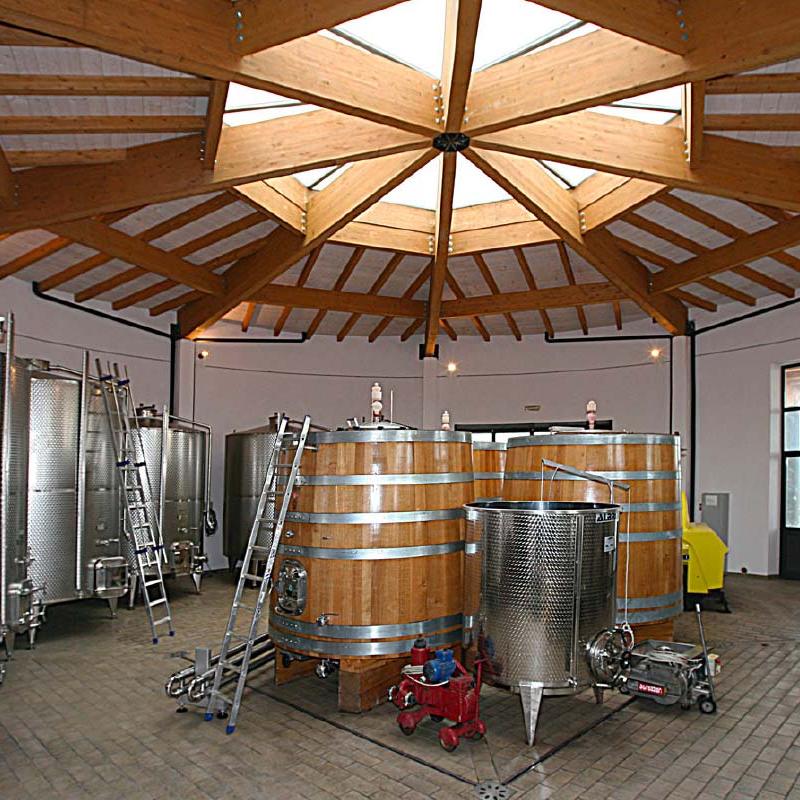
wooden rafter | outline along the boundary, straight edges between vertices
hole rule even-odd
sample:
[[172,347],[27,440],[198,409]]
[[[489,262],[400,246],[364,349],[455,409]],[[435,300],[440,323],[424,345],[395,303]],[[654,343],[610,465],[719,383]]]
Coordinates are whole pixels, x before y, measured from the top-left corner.
[[[573,194],[577,202],[583,228],[588,231],[606,225],[651,200],[658,198],[667,188],[661,184],[634,178],[627,178],[623,176],[613,176],[602,173],[595,173],[595,175],[614,179],[620,182],[614,188],[599,196],[587,198],[583,205],[577,188]],[[578,189],[584,186],[581,184]]]
[[678,13],[678,6],[669,0],[625,0],[611,3],[606,0],[537,0],[537,4],[588,22],[637,40],[674,53],[685,53],[689,46],[688,36],[681,25],[683,13]]
[[456,153],[443,153],[440,163],[438,198],[436,213],[435,234],[433,238],[434,261],[430,279],[425,333],[424,352],[426,356],[434,356],[438,333],[441,303],[451,245],[450,230],[456,169]]
[[[256,180],[316,167],[429,148],[429,141],[378,125],[325,111],[316,111],[308,114],[223,129],[215,169],[205,169],[199,159],[200,137],[189,136],[134,148],[125,160],[117,163],[27,170],[19,174],[21,202],[16,209],[0,211],[0,231],[24,229],[80,218],[135,205],[157,202],[204,193]],[[59,186],[59,192],[52,192],[53,185]]]
[[201,291],[216,294],[223,291],[225,284],[223,279],[216,275],[207,273],[176,256],[95,220],[83,220],[72,222],[65,222],[51,228],[55,233],[117,258],[137,265],[146,271],[166,277]]
[[[405,256],[403,253],[395,253],[389,260],[377,278],[369,288],[368,293],[372,295],[377,295],[399,266]],[[362,315],[354,312],[347,320],[337,334],[337,341],[343,341],[361,317]]]
[[690,168],[684,154],[683,132],[679,127],[655,125],[603,114],[586,111],[493,134],[474,141],[474,146],[528,157],[549,159],[707,193],[800,210],[800,163],[775,158],[771,147],[714,135],[704,135],[702,161],[694,169]]
[[619,301],[614,301],[612,304],[613,308],[616,328],[621,331],[623,327],[623,321],[622,316],[621,305]]
[[421,319],[416,319],[411,322],[403,331],[400,336],[400,341],[405,342],[421,328],[425,321]]
[[675,290],[672,294],[686,304],[701,308],[707,311],[713,312],[717,312],[717,305],[714,303],[684,290]]
[[203,127],[203,135],[201,143],[201,156],[205,169],[214,168],[223,125],[223,120],[229,84],[227,81],[214,80],[212,85]]
[[[567,281],[570,286],[576,286],[577,284],[570,261],[568,251],[566,245],[562,242],[558,242],[557,247],[560,259]],[[575,307],[581,329],[584,335],[588,335],[589,331],[586,315],[583,307],[579,305]]]
[[[197,301],[182,309],[179,315],[182,336],[192,336],[218,321],[224,314],[267,284],[356,217],[365,209],[430,160],[430,150],[421,153],[404,153],[353,165],[338,179],[315,197],[314,220],[309,219],[308,228],[305,236],[280,228],[271,234],[264,249],[236,263],[225,273],[226,289],[222,295]],[[337,183],[342,189],[341,193],[336,191]],[[313,209],[309,203],[309,216]]]
[[[0,21],[179,71],[224,81],[236,82],[326,108],[421,133],[433,132],[431,79],[413,69],[316,33],[243,57],[230,46],[232,14],[231,5],[207,0],[136,0],[81,0],[66,6],[62,0],[42,0],[34,7],[26,0],[4,0],[0,5]],[[376,86],[392,86],[392,92],[375,91]]]
[[467,157],[521,203],[534,213],[596,269],[671,333],[683,334],[687,321],[686,308],[669,296],[655,299],[649,294],[649,274],[646,268],[634,258],[618,248],[610,234],[600,228],[585,234],[581,229],[578,209],[574,197],[555,183],[540,165],[533,161],[515,156],[474,149],[467,151]]
[[[333,292],[342,292],[356,267],[364,255],[365,248],[356,248],[351,254],[340,275],[338,276],[333,288]],[[309,339],[316,332],[327,314],[327,310],[323,309],[319,309],[308,328],[306,332]]]
[[10,166],[4,150],[0,146],[0,207],[7,208],[12,208],[16,206],[18,202],[18,187],[17,180]]
[[[298,288],[304,287],[310,276],[311,272],[319,257],[323,246],[319,246],[310,252],[297,279],[295,286]],[[279,336],[283,329],[292,311],[293,306],[285,306],[282,310],[274,326],[274,335]]]
[[800,73],[796,72],[789,73],[776,73],[733,75],[724,76],[708,81],[706,85],[706,93],[715,95],[720,94],[759,94],[782,93],[800,93]]
[[204,117],[197,115],[144,115],[140,116],[122,115],[91,116],[87,115],[73,116],[39,116],[5,115],[0,118],[0,135],[42,134],[119,133],[189,133],[204,130]]
[[[477,135],[561,115],[664,88],[747,70],[797,57],[800,53],[800,16],[782,0],[760,0],[758,20],[755,24],[746,0],[735,0],[736,9],[729,0],[691,0],[692,13],[686,15],[690,27],[691,54],[672,54],[607,30],[602,30],[502,63],[478,73],[472,83],[468,104],[472,111],[467,133]],[[603,8],[628,8],[633,4],[602,3]]]
[[[428,279],[433,266],[433,259],[431,259],[411,283],[402,295],[401,298],[405,300],[413,299]],[[392,316],[384,316],[383,318],[370,333],[368,338],[370,342],[374,342],[385,330],[392,321]]]
[[[475,254],[473,258],[490,292],[495,295],[500,295],[501,293],[498,285],[492,274],[490,268],[481,254]],[[522,341],[522,335],[518,326],[511,313],[504,313],[503,315],[512,334],[518,341]]]
[[542,222],[535,220],[493,227],[463,230],[452,233],[452,256],[465,255],[520,246],[544,244],[555,242],[559,237]]
[[[220,194],[190,208],[185,211],[164,220],[137,234],[137,238],[145,242],[151,242],[231,203],[233,198]],[[111,261],[111,256],[104,253],[97,253],[50,276],[40,283],[42,290],[50,290]],[[80,302],[90,299],[121,284],[120,279],[116,275],[113,284],[105,282],[88,287],[75,297]],[[108,216],[103,218],[109,224],[116,220],[117,216]],[[142,269],[135,277],[144,274]],[[117,218],[121,218],[127,214],[122,214]]]
[[95,96],[154,96],[158,97],[187,96],[207,96],[210,90],[211,82],[204,78],[190,77],[132,76],[95,75],[0,74],[0,94],[16,96],[76,96],[80,97]]
[[[538,289],[535,279],[524,252],[521,247],[514,247],[514,253],[520,268],[530,291],[537,291]],[[552,337],[554,334],[554,329],[548,313],[545,309],[540,309],[539,314],[543,325],[547,334]]]
[[239,53],[248,54],[267,49],[365,15],[397,4],[400,0],[341,0],[334,2],[327,0],[307,0],[295,3],[287,3],[283,0],[240,0],[230,12],[229,28],[232,47]]
[[299,308],[317,309],[319,313],[331,311],[365,314],[371,314],[394,317],[424,317],[424,303],[420,301],[339,290],[324,290],[305,287],[301,288],[276,284],[270,284],[261,291],[253,294],[249,300],[266,304],[289,305]]
[[[257,211],[225,225],[211,230],[201,236],[175,248],[169,251],[174,255],[183,258],[236,234],[254,227],[264,222],[263,216]],[[168,278],[152,284],[128,295],[113,301],[112,308],[118,310],[143,302],[178,285],[178,282]],[[138,275],[137,269],[133,268],[117,276],[116,287],[135,279]],[[206,262],[198,264],[198,268],[210,273],[214,271],[212,265],[218,261],[214,258]]]
[[765,113],[744,114],[740,113],[726,113],[724,114],[706,114],[704,120],[705,129],[711,131],[796,131],[800,130],[800,114],[782,113],[769,114]]
[[263,211],[271,217],[282,224],[297,231],[302,231],[307,201],[306,188],[300,184],[303,191],[301,203],[298,203],[283,190],[279,178],[266,181],[257,181],[236,186],[229,190],[232,194],[255,208]]
[[258,304],[249,301],[246,305],[244,314],[242,318],[241,327],[242,332],[247,332],[257,311]]
[[[446,319],[440,318],[439,322],[441,328],[448,336],[452,341],[457,341],[458,337],[457,333],[451,324]],[[417,320],[418,323],[421,323],[421,320]]]
[[[457,300],[463,300],[467,298],[465,293],[450,270],[446,268],[445,279],[448,286]],[[473,326],[484,341],[490,341],[490,335],[483,322],[478,315],[469,315]]]

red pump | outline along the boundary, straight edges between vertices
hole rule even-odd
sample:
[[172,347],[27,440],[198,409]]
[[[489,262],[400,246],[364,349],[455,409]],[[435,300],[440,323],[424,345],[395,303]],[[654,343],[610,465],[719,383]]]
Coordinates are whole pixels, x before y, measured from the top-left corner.
[[439,740],[442,747],[449,752],[455,750],[462,737],[480,739],[486,732],[486,725],[480,718],[479,700],[481,685],[482,660],[477,661],[475,678],[452,655],[451,651],[433,651],[423,638],[418,638],[411,651],[411,664],[404,668],[401,683],[389,689],[389,698],[401,711],[397,718],[398,725],[405,735],[411,735],[422,720],[429,715],[436,722],[446,719],[457,724],[439,729]]

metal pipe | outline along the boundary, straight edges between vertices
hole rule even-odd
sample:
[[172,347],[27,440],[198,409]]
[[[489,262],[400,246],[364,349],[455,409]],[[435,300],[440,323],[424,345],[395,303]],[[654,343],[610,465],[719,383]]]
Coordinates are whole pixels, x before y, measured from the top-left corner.
[[6,360],[3,378],[4,382],[2,431],[2,458],[0,466],[0,639],[4,638],[7,630],[7,601],[8,571],[7,556],[9,532],[8,527],[8,500],[11,452],[10,429],[12,374],[12,365],[14,358],[14,315],[10,311],[6,316]]
[[696,363],[697,356],[696,349],[696,333],[693,322],[689,322],[688,334],[690,339],[690,450],[689,454],[690,460],[690,486],[689,507],[690,520],[694,518],[694,514],[696,495],[696,448],[697,436],[696,432],[697,418],[697,386]]
[[80,595],[83,591],[83,553],[86,497],[86,450],[88,434],[88,412],[90,385],[89,380],[89,352],[84,350],[82,363],[81,382],[81,399],[78,444],[78,465],[76,543],[75,584],[76,592]]
[[693,329],[693,335],[699,335],[705,333],[759,316],[773,312],[800,303],[800,296],[771,306],[755,310],[739,316],[710,325],[701,328]]
[[[160,538],[163,545],[164,517],[164,512],[166,485],[166,475],[168,467],[168,454],[170,431],[170,419],[168,409],[163,407],[162,424],[161,461],[159,488],[158,523]],[[145,460],[144,448],[142,448],[142,460]]]
[[205,337],[194,339],[194,343],[216,343],[223,344],[227,343],[242,344],[255,344],[259,343],[276,344],[301,344],[307,342],[309,337],[306,332],[302,332],[298,338],[293,339],[277,337],[252,338],[220,337]]

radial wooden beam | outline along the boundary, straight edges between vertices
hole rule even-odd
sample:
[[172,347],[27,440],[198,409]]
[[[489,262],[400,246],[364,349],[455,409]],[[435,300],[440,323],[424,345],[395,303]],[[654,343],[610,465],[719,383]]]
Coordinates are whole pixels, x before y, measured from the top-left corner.
[[557,235],[541,221],[533,221],[516,223],[491,227],[457,231],[452,233],[452,256],[465,255],[494,250],[504,250],[510,247],[552,243],[559,239]]
[[[312,270],[318,259],[322,249],[322,245],[311,251],[306,260],[296,282],[295,286],[298,288],[304,287],[310,276]],[[279,336],[283,329],[292,311],[293,306],[285,306],[282,310],[277,320],[273,331],[275,336]]]
[[339,0],[335,3],[328,0],[310,0],[288,3],[283,0],[239,0],[230,11],[229,30],[233,49],[242,54],[255,53],[348,21],[395,5],[402,0]]
[[428,305],[425,330],[424,355],[433,357],[439,329],[440,310],[450,248],[450,232],[456,169],[456,153],[443,153],[440,163],[438,199],[436,214],[435,234],[433,243],[434,263],[432,268],[428,296]]
[[542,289],[536,291],[504,293],[499,296],[487,295],[444,301],[442,305],[442,316],[449,319],[460,317],[497,314],[499,307],[512,312],[565,307],[574,307],[578,305],[604,304],[625,298],[624,294],[610,283],[593,283]]
[[233,195],[249,204],[253,207],[261,210],[280,223],[299,232],[303,229],[307,201],[306,188],[302,187],[304,193],[299,204],[283,191],[279,179],[274,179],[265,181],[257,181],[233,187],[230,191]]
[[[413,299],[428,279],[434,263],[433,259],[430,260],[402,295],[402,299],[406,300]],[[374,342],[385,330],[392,321],[392,316],[385,316],[369,334],[369,341]]]
[[63,223],[50,228],[56,233],[124,261],[135,264],[148,272],[161,275],[198,290],[214,294],[222,292],[226,283],[217,275],[207,273],[193,265],[174,255],[95,220],[83,220]]
[[258,306],[256,303],[249,302],[247,303],[241,324],[241,330],[246,333],[248,331]]
[[21,202],[16,209],[0,210],[0,232],[35,227],[46,227],[55,222],[77,219],[144,203],[160,202],[314,168],[397,153],[430,148],[430,140],[362,120],[327,111],[315,112],[223,129],[215,167],[206,170],[200,160],[200,136],[187,136],[130,149],[127,159],[120,162],[67,167],[46,167],[22,171],[18,177]]
[[591,178],[578,186],[572,193],[578,203],[579,211],[582,218],[582,226],[587,231],[606,225],[647,202],[655,199],[668,190],[663,184],[621,176],[614,176],[603,173],[595,173],[596,176],[613,179],[618,182],[615,187],[604,193],[594,196],[582,195],[578,192]]
[[431,158],[430,151],[421,153],[400,154],[353,165],[338,179],[314,198],[316,204],[309,203],[309,223],[305,236],[280,228],[268,237],[268,244],[260,251],[236,263],[225,273],[226,289],[223,295],[198,300],[181,309],[178,318],[182,336],[194,337],[221,318],[230,310],[270,283],[275,278],[343,227]]
[[[162,221],[139,233],[136,237],[146,242],[153,241],[168,233],[218,210],[232,202],[232,198],[221,193],[180,213]],[[50,276],[40,282],[40,288],[45,291],[53,289],[112,260],[110,255],[103,253],[97,253]],[[82,290],[76,297],[79,302],[90,299],[121,284],[119,278],[115,277],[114,282],[104,281]],[[132,211],[125,214],[109,215],[103,218],[108,225]],[[137,276],[145,273],[141,271]]]
[[4,150],[0,146],[0,207],[5,208],[14,208],[18,203],[18,186],[16,178],[10,166]]
[[[569,285],[573,287],[577,285],[572,268],[567,247],[563,242],[558,242],[557,247],[562,266]],[[584,335],[588,335],[589,331],[586,315],[583,306],[576,306],[576,311],[581,329]]]
[[203,130],[203,135],[201,143],[201,155],[204,167],[209,170],[214,167],[220,140],[229,85],[227,81],[214,80],[212,84]]
[[[530,291],[539,291],[533,274],[528,263],[524,252],[521,247],[514,247],[514,253],[524,277]],[[539,314],[546,333],[550,336],[554,336],[554,329],[548,313],[545,309],[540,309]]]
[[[370,287],[367,294],[377,295],[399,266],[405,256],[403,253],[395,253],[390,259],[377,278]],[[337,341],[343,341],[361,317],[362,315],[354,312],[347,320],[337,334]]]
[[705,112],[705,84],[702,80],[690,83],[684,84],[682,98],[682,119],[685,153],[690,169],[696,169],[702,158]]
[[[758,20],[754,22],[752,7],[747,0],[693,0],[684,4],[691,51],[685,56],[670,53],[604,29],[499,64],[475,75],[468,99],[471,111],[467,134],[477,135],[561,115],[668,87],[747,70],[797,57],[800,53],[800,15],[782,0],[760,0],[758,7]],[[634,4],[597,3],[605,9],[631,9]]]
[[582,20],[596,24],[599,28],[604,28],[674,53],[685,53],[689,46],[689,38],[683,20],[683,10],[668,0],[625,0],[611,3],[606,0],[537,0],[537,4]]
[[441,91],[440,96],[444,111],[437,119],[444,131],[453,132],[460,131],[464,120],[466,103],[472,70],[476,38],[481,9],[481,0],[447,0],[446,10],[443,60],[440,85]]
[[[345,265],[341,273],[338,277],[333,287],[333,292],[342,292],[356,267],[364,255],[365,248],[356,248],[352,253]],[[319,309],[308,328],[306,332],[309,339],[316,332],[327,314],[327,309]]]
[[211,83],[208,79],[193,77],[128,76],[101,75],[20,74],[0,74],[0,95],[23,96],[148,96],[166,97],[179,96],[209,96]]
[[[413,69],[320,34],[306,35],[256,54],[242,56],[231,47],[233,13],[231,5],[213,0],[110,0],[80,0],[67,4],[60,0],[42,0],[34,6],[27,0],[4,0],[0,5],[0,20],[33,31],[69,39],[77,43],[182,72],[245,85],[345,113],[421,133],[434,132],[430,78]],[[284,17],[309,6],[305,3],[281,3],[282,12],[270,21],[270,28],[280,29]],[[391,87],[391,91],[376,91],[376,87]]]
[[[473,258],[490,292],[495,295],[499,295],[501,293],[498,285],[488,265],[482,255],[476,253]],[[503,315],[512,334],[518,341],[522,341],[522,335],[518,326],[512,314],[508,313],[504,313]]]
[[576,201],[572,195],[562,188],[534,161],[515,156],[470,148],[466,153],[469,159],[547,225],[596,269],[671,333],[684,334],[687,319],[686,310],[682,304],[670,297],[659,298],[655,302],[649,292],[649,271],[633,257],[621,250],[605,230],[599,229],[583,234]]
[[648,124],[594,112],[580,112],[475,139],[472,145],[485,149],[494,149],[523,156],[548,159],[711,194],[800,210],[800,161],[776,158],[771,147],[714,135],[704,135],[702,161],[692,169],[684,156],[683,131],[679,127]]

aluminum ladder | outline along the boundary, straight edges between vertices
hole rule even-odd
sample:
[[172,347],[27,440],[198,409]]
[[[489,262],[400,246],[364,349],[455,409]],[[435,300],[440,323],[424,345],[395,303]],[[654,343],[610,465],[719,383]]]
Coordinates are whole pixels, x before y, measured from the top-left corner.
[[125,367],[122,376],[116,363],[103,370],[99,359],[95,359],[99,377],[104,387],[103,397],[111,435],[125,510],[125,535],[132,546],[136,561],[138,578],[154,645],[159,642],[159,629],[166,625],[169,636],[175,636],[172,618],[163,578],[162,563],[164,556],[164,547],[160,529],[153,506],[153,495],[144,454],[144,449],[131,384]]
[[[306,415],[298,432],[287,433],[288,419],[281,415],[276,436],[268,459],[266,475],[253,522],[214,676],[213,684],[209,693],[205,719],[210,721],[216,713],[220,719],[229,714],[225,733],[230,734],[234,732],[249,669],[252,650],[258,635],[258,626],[264,605],[272,589],[272,571],[285,520],[308,435],[311,419]],[[259,586],[255,606],[245,605],[242,601],[247,581],[257,582]],[[252,559],[255,554],[261,555],[266,562],[263,577],[250,572]],[[272,526],[271,541],[269,547],[256,545],[262,525]],[[247,633],[238,633],[237,628],[238,613],[242,609],[251,614]],[[232,675],[236,682],[232,698],[221,693],[222,683],[230,681]],[[273,520],[266,512],[268,502],[277,500],[281,496],[279,508]],[[237,658],[232,658],[232,650],[238,643],[245,643],[244,653]],[[291,448],[295,448],[291,462],[281,463],[280,458]]]

